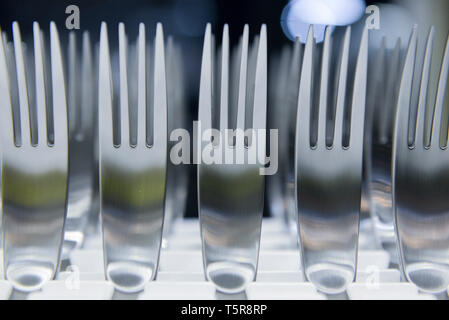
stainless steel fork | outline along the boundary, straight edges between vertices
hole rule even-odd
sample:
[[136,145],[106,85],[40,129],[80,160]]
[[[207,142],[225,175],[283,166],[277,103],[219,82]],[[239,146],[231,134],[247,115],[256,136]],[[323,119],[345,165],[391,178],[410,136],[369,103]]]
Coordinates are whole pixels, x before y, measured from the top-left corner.
[[[119,94],[114,94],[106,23],[102,23],[100,43],[99,88],[99,130],[100,152],[100,191],[105,269],[107,277],[118,290],[128,292],[139,292],[148,281],[154,279],[157,272],[163,225],[167,150],[167,99],[164,44],[162,25],[157,25],[152,61],[148,60],[145,39],[145,26],[140,24],[135,56],[128,57],[127,41],[124,24],[119,24]],[[128,73],[128,60],[137,62],[137,73]],[[134,89],[132,82],[137,83],[135,95],[128,95],[128,90]]]
[[[187,111],[184,92],[184,77],[181,50],[176,44],[170,36],[167,42],[166,54],[167,58],[167,76],[168,130],[172,135],[176,130],[186,130],[187,126]],[[184,214],[188,188],[188,167],[186,163],[175,163],[172,161],[167,161],[167,175],[164,223],[164,230],[163,234],[165,245],[169,245],[166,241],[172,230],[173,225],[177,219],[182,218]],[[168,148],[171,152],[180,151],[175,146],[180,143],[169,138],[168,144]]]
[[[313,101],[312,95],[314,46],[313,27],[310,27],[304,53],[298,100],[296,143],[296,181],[298,220],[302,257],[303,271],[308,280],[315,284],[318,289],[327,293],[338,293],[344,291],[348,283],[354,280],[356,269],[358,234],[361,193],[363,141],[364,119],[367,67],[367,30],[363,31],[355,71],[353,92],[351,106],[350,118],[346,122],[344,117],[349,54],[350,26],[346,30],[341,49],[341,59],[338,63],[339,70],[335,111],[334,133],[331,146],[326,143],[326,115],[328,92],[329,69],[331,52],[331,39],[330,28],[326,28],[322,57],[319,94],[319,101]],[[314,127],[311,122],[312,108],[318,108],[318,124]],[[317,130],[316,141],[312,141],[312,130]]]
[[279,169],[276,174],[267,177],[267,197],[271,212],[283,216],[288,228],[296,242],[297,236],[297,212],[295,206],[296,193],[295,190],[295,161],[294,157],[295,143],[296,121],[296,113],[301,65],[301,57],[303,48],[298,37],[291,51],[284,49],[278,70],[279,74],[277,78],[276,86],[273,85],[277,98],[269,108],[269,113],[268,122],[271,128],[278,129],[279,140],[283,142],[279,144],[278,154]]
[[91,211],[97,206],[93,203],[96,199],[95,194],[95,184],[98,179],[98,172],[96,168],[95,150],[94,123],[96,119],[96,97],[97,87],[94,64],[89,34],[87,31],[83,33],[81,53],[77,49],[75,32],[69,34],[67,75],[68,79],[68,110],[69,132],[69,173],[68,196],[68,205],[64,236],[64,244],[62,258],[68,258],[72,249],[80,247],[83,241],[85,228]]
[[[39,288],[48,280],[53,278],[58,267],[66,209],[68,160],[67,116],[63,66],[57,30],[54,23],[50,24],[51,83],[47,83],[44,65],[43,38],[39,26],[35,21],[33,26],[34,40],[34,82],[26,79],[31,71],[26,68],[21,37],[18,22],[13,22],[14,58],[8,71],[4,44],[0,42],[0,107],[2,126],[2,192],[4,239],[4,264],[6,277],[16,289],[23,291],[31,291]],[[46,93],[48,87],[51,87],[51,99]],[[16,72],[15,77],[10,74],[11,68]],[[34,86],[26,85],[33,82]]]
[[[245,25],[238,51],[232,64],[236,68],[229,68],[229,36],[228,25],[224,26],[222,44],[218,60],[215,56],[213,46],[213,37],[210,24],[206,28],[204,43],[200,85],[199,104],[200,141],[198,141],[198,157],[201,162],[198,166],[198,193],[204,268],[207,279],[213,282],[218,290],[227,293],[235,293],[243,291],[249,281],[253,281],[256,276],[264,198],[264,176],[260,174],[261,165],[248,161],[249,155],[259,152],[265,156],[265,135],[256,134],[253,129],[248,136],[247,145],[241,134],[245,128],[256,129],[266,129],[267,52],[266,25],[261,26],[260,36],[249,51],[249,28]],[[206,161],[201,157],[209,153],[220,156],[223,161]],[[235,139],[225,131],[234,128],[238,129]],[[211,128],[219,128],[221,137],[212,134]],[[238,79],[234,83],[229,79]],[[236,115],[235,119],[228,115]]]
[[394,217],[392,205],[391,163],[393,130],[395,109],[401,62],[401,39],[397,39],[394,49],[386,48],[386,38],[383,38],[380,47],[377,52],[369,67],[365,133],[365,147],[364,162],[366,170],[366,178],[370,204],[370,211],[378,244],[390,253],[391,262],[398,264],[399,260],[396,237],[394,226]]
[[[393,207],[395,214],[396,229],[400,248],[402,269],[404,276],[422,290],[435,293],[445,291],[449,284],[449,152],[447,148],[447,128],[444,124],[444,101],[447,87],[449,68],[449,37],[447,42],[443,60],[441,66],[435,102],[431,107],[432,115],[431,133],[426,134],[425,117],[428,99],[428,89],[434,32],[432,27],[428,35],[420,83],[417,114],[416,119],[410,117],[412,86],[414,74],[419,71],[414,70],[417,42],[417,31],[415,26],[411,35],[402,72],[397,104],[393,144],[392,180],[393,186]],[[411,122],[416,122],[415,131],[409,131],[409,117]]]

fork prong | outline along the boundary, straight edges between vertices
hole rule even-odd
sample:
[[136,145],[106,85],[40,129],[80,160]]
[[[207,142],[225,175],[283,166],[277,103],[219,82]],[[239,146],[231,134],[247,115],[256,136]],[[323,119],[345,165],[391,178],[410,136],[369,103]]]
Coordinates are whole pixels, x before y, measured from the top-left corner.
[[325,146],[326,142],[326,126],[327,120],[326,115],[328,99],[328,93],[329,71],[330,54],[331,46],[331,27],[327,25],[325,34],[322,59],[320,84],[319,101],[318,128],[317,143],[318,147],[319,145]]
[[68,134],[67,129],[67,107],[64,75],[61,51],[59,38],[56,26],[54,22],[50,22],[51,51],[51,61],[53,102],[54,126],[54,145],[58,144],[58,140],[62,145],[67,143],[67,138]]
[[393,114],[397,88],[398,87],[397,82],[400,64],[401,38],[399,37],[396,42],[391,58],[391,62],[388,66],[388,78],[386,82],[385,93],[385,99],[383,99],[383,104],[380,112],[379,135],[379,141],[384,144],[387,143],[391,136]]
[[411,94],[415,61],[417,41],[417,26],[415,25],[412,30],[406,54],[401,76],[398,96],[397,101],[397,107],[395,120],[394,137],[396,148],[403,148],[407,146],[408,142],[408,129],[410,106]]
[[360,43],[355,72],[351,110],[350,139],[349,145],[353,148],[358,148],[363,149],[363,138],[365,115],[365,111],[367,80],[368,52],[368,30],[366,27],[362,33],[362,37]]
[[127,39],[125,33],[125,28],[124,23],[119,23],[119,62],[120,96],[120,145],[130,145],[129,122],[129,110],[128,87],[128,82],[127,59]]
[[11,105],[11,95],[9,85],[9,78],[5,48],[6,50],[6,44],[3,40],[0,44],[0,95],[3,99],[0,99],[0,119],[2,128],[1,130],[1,134],[3,138],[3,143],[6,142],[13,145],[14,140],[13,121],[13,117]]
[[[267,33],[266,26],[264,23],[261,27],[259,41],[258,40],[257,58],[255,76],[254,100],[253,113],[253,119],[252,123],[254,129],[266,129],[267,101]],[[252,88],[248,89],[252,91]]]
[[5,48],[8,41],[8,38],[6,33],[2,31],[1,32],[3,44],[3,45]]
[[44,78],[44,67],[42,47],[42,34],[40,30],[38,22],[33,22],[34,46],[35,68],[36,101],[37,115],[37,120],[38,144],[41,144],[47,141],[46,106],[46,92]]
[[370,84],[371,88],[367,97],[366,109],[367,113],[367,123],[370,128],[369,134],[372,135],[372,129],[375,125],[380,127],[380,121],[376,122],[375,119],[379,119],[379,115],[375,113],[379,112],[378,108],[383,106],[377,107],[379,103],[376,103],[384,90],[386,85],[383,80],[384,76],[384,70],[386,50],[386,38],[384,35],[382,38],[381,44],[377,51],[372,64],[374,66],[373,70],[368,73],[368,83]]
[[302,60],[302,46],[298,36],[291,51],[290,48],[284,53],[284,57],[278,72],[279,72],[277,89],[277,100],[280,107],[274,111],[277,115],[277,122],[286,120],[283,119],[289,119],[284,129],[279,128],[280,124],[274,127],[278,127],[280,136],[283,132],[287,137],[296,132],[296,117],[298,101],[298,94],[300,77]]
[[155,47],[154,66],[154,90],[153,119],[153,127],[154,145],[161,147],[166,146],[167,128],[167,103],[166,78],[165,55],[165,50],[162,24],[158,23],[156,29]]
[[427,94],[429,79],[432,55],[432,51],[434,34],[434,27],[432,26],[428,34],[423,65],[419,93],[418,105],[416,123],[416,127],[414,143],[415,147],[422,145],[426,148],[425,133],[425,119],[427,100]]
[[[255,35],[252,43],[249,43],[248,53],[247,76],[247,84],[245,105],[246,105],[245,112],[245,130],[249,129],[254,128],[254,104],[255,92],[256,70],[258,53],[259,43],[259,35]],[[244,144],[250,146],[252,143],[252,134],[245,136],[246,140]]]
[[224,130],[228,129],[228,120],[229,98],[229,56],[229,28],[227,24],[225,24],[223,29],[222,46],[221,71],[221,77],[220,86],[221,84],[220,93],[220,130]]
[[[287,61],[283,62],[286,69],[286,76],[284,81],[287,82],[283,84],[288,88],[283,88],[279,87],[279,85],[282,85],[282,81],[277,81],[279,82],[277,89],[278,90],[285,90],[287,96],[284,101],[287,101],[288,106],[279,109],[285,111],[286,117],[291,111],[296,116],[299,85],[301,69],[301,56],[302,52],[301,43],[298,36],[291,52],[288,52]],[[282,70],[280,70],[280,76],[278,77],[283,77]],[[294,126],[296,121],[289,121]],[[284,98],[281,95],[281,102]]]
[[27,87],[26,75],[23,52],[22,42],[18,22],[13,22],[13,33],[14,49],[16,65],[16,70],[18,86],[20,118],[21,145],[31,145],[31,140],[30,115]]
[[[447,85],[449,72],[449,35],[446,42],[446,46],[441,66],[436,97],[435,109],[433,117],[432,134],[431,143],[439,143],[441,130],[444,103]],[[447,138],[445,144],[447,146]]]
[[82,91],[80,107],[81,105],[81,126],[82,132],[85,132],[85,128],[92,129],[92,118],[94,115],[94,110],[95,102],[93,101],[94,97],[95,89],[95,78],[93,70],[92,50],[89,32],[85,31],[82,37],[82,54],[81,77],[81,93]]
[[203,48],[201,70],[200,82],[199,101],[199,115],[198,119],[203,129],[210,129],[212,125],[212,117],[211,113],[212,99],[212,42],[211,25],[207,23],[205,34]]
[[347,27],[344,37],[340,55],[338,80],[337,87],[337,93],[335,109],[335,125],[334,134],[333,145],[340,145],[343,140],[343,131],[344,113],[345,105],[346,89],[348,69],[349,51],[351,32],[351,28]]
[[239,130],[245,130],[246,99],[247,81],[248,57],[249,30],[249,26],[245,24],[243,33],[241,53],[240,64],[239,79],[238,83],[237,118],[237,122],[236,128]]
[[78,124],[78,119],[77,115],[79,110],[77,110],[78,106],[77,101],[77,97],[78,93],[76,91],[77,82],[76,75],[78,71],[77,68],[77,63],[76,59],[77,55],[77,51],[76,36],[74,31],[69,32],[68,50],[67,54],[68,68],[67,80],[68,85],[67,89],[68,113],[68,122],[69,132],[72,134],[76,134],[75,131]]
[[[297,119],[296,146],[310,146],[310,119],[312,96],[312,84],[313,62],[313,50],[315,41],[314,38],[313,24],[309,28],[305,47],[301,73],[299,86]],[[298,147],[297,152],[298,154]]]
[[137,98],[138,110],[137,117],[138,121],[137,126],[137,145],[146,145],[146,79],[146,54],[145,25],[142,23],[139,24],[138,49],[138,69]]
[[112,103],[112,95],[113,95],[111,67],[109,46],[108,41],[107,24],[103,21],[101,25],[99,56],[99,81],[98,85],[99,89],[98,105],[99,111],[99,136],[100,134],[101,147],[108,146],[113,146],[113,126]]
[[56,145],[58,140],[63,144],[67,144],[67,105],[64,76],[64,70],[62,62],[61,46],[59,40],[58,31],[53,20],[50,24],[50,45],[52,85],[53,99],[53,104],[54,138],[54,144]]

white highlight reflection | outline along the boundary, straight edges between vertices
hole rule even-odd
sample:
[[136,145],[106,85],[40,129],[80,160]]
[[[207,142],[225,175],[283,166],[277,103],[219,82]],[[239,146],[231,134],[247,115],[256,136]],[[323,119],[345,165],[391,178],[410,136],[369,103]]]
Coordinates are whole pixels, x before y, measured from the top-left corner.
[[334,26],[339,25],[349,25],[361,18],[364,13],[366,5],[364,0],[291,0],[284,9],[281,16],[281,26],[286,36],[293,42],[298,36],[301,42],[305,43],[310,23],[314,25],[314,35],[318,43],[324,40],[325,26],[330,25]]

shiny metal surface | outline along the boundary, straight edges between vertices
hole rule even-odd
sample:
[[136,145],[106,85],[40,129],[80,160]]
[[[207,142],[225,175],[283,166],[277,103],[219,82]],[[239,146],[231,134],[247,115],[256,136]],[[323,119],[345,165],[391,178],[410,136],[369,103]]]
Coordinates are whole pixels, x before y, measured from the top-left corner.
[[62,257],[68,258],[70,250],[81,247],[84,237],[85,228],[92,210],[99,209],[93,202],[97,200],[95,186],[98,175],[98,171],[96,167],[95,146],[96,141],[94,134],[96,116],[97,92],[97,78],[95,74],[95,66],[88,32],[83,33],[81,53],[77,48],[75,32],[71,32],[69,36],[68,53],[68,91],[69,151],[69,174],[67,219],[66,219]]
[[[55,24],[50,23],[51,81],[45,81],[50,75],[46,74],[43,38],[39,25],[35,22],[33,26],[34,40],[34,66],[28,65],[22,42],[18,22],[13,24],[13,56],[7,53],[8,47],[4,49],[4,43],[0,43],[0,107],[2,126],[2,191],[4,242],[4,266],[5,276],[17,290],[32,291],[38,289],[48,280],[53,278],[58,268],[66,209],[68,158],[67,110],[61,49]],[[34,79],[29,79],[30,74],[34,74]],[[51,91],[51,97],[46,93]]]
[[228,26],[224,25],[220,54],[215,55],[211,26],[207,25],[205,34],[201,72],[199,103],[200,136],[206,135],[210,128],[219,128],[223,137],[213,141],[207,136],[199,141],[198,148],[199,157],[210,152],[225,157],[230,154],[234,158],[234,153],[243,155],[240,163],[235,157],[233,164],[203,163],[198,165],[198,193],[204,268],[207,279],[213,282],[218,290],[227,293],[235,293],[243,291],[249,281],[255,280],[257,267],[264,197],[264,176],[260,174],[259,170],[263,165],[249,163],[248,156],[256,152],[265,155],[265,136],[258,135],[256,139],[262,139],[262,143],[256,143],[255,130],[250,137],[249,145],[245,147],[243,135],[237,135],[233,146],[233,138],[224,133],[224,130],[237,128],[242,132],[245,128],[266,129],[267,61],[267,48],[266,25],[262,26],[260,33],[249,50],[249,33],[248,26],[244,27],[243,35],[230,63],[229,54],[229,35]]
[[300,72],[301,68],[301,58],[303,47],[298,38],[292,49],[288,48],[284,48],[277,70],[278,74],[270,76],[275,79],[275,83],[272,83],[273,93],[276,97],[269,106],[268,119],[268,123],[270,128],[278,129],[278,135],[280,143],[278,145],[278,157],[279,169],[276,174],[267,177],[267,197],[271,212],[284,218],[288,228],[296,241],[297,237],[297,211],[295,205],[296,198],[295,183],[295,160],[294,156],[295,144],[296,120],[296,114]]
[[[428,87],[432,53],[432,45],[434,34],[433,27],[429,32],[420,83],[417,118],[410,117],[410,121],[416,121],[416,131],[412,132],[413,141],[409,141],[409,115],[411,111],[412,79],[418,70],[414,70],[417,42],[417,30],[414,26],[410,39],[402,73],[396,113],[393,146],[393,165],[392,169],[393,183],[393,206],[395,214],[396,229],[400,247],[402,270],[406,278],[424,291],[433,292],[441,292],[446,290],[449,284],[449,154],[446,135],[440,133],[447,132],[447,128],[442,128],[444,100],[447,88],[449,68],[449,39],[448,39],[441,68],[435,103],[428,106]],[[426,140],[425,123],[425,112],[428,107],[433,109],[433,118],[430,135],[430,141]]]
[[378,243],[390,253],[392,261],[397,264],[399,260],[399,256],[394,226],[394,216],[392,206],[391,164],[393,127],[396,104],[397,91],[399,86],[399,80],[401,61],[401,42],[398,37],[394,49],[387,49],[385,45],[387,39],[383,38],[381,45],[369,67],[368,78],[367,107],[364,159],[368,192],[370,203],[370,211],[374,224],[374,230]]
[[[344,291],[347,285],[355,279],[361,192],[363,140],[367,67],[367,51],[368,33],[365,29],[361,39],[355,72],[352,99],[348,105],[351,109],[349,123],[345,123],[344,109],[347,83],[350,29],[347,27],[341,48],[340,60],[338,64],[338,82],[336,94],[334,134],[331,146],[326,144],[326,116],[329,92],[328,87],[331,50],[331,41],[330,28],[326,30],[322,56],[321,75],[313,75],[315,41],[313,37],[313,28],[311,26],[305,48],[299,88],[296,136],[296,182],[298,218],[303,270],[306,277],[320,290],[327,293],[338,293]],[[313,100],[313,76],[319,79],[319,101]],[[314,110],[318,112],[316,126],[312,124],[311,115]],[[312,130],[316,130],[316,143],[312,139]]]
[[[140,23],[138,41],[134,52],[128,49],[124,25],[119,23],[119,92],[114,92],[107,32],[107,25],[103,23],[101,29],[99,79],[99,124],[100,158],[100,193],[105,269],[107,277],[119,291],[136,292],[141,290],[147,282],[155,278],[157,272],[163,227],[167,147],[167,99],[164,44],[162,25],[157,25],[153,52],[148,59],[145,41],[145,26]],[[137,72],[128,72],[128,68],[134,60]]]
[[[181,52],[181,48],[175,44],[172,37],[168,37],[166,50],[167,60],[166,64],[167,76],[167,84],[168,124],[168,132],[173,133],[179,129],[183,129],[187,130],[187,110],[186,99],[184,91],[184,81],[183,64]],[[182,218],[184,214],[188,189],[188,178],[189,168],[187,164],[179,163],[175,163],[172,161],[167,161],[167,175],[165,207],[164,224],[163,236],[165,241],[171,232],[173,224],[176,220]],[[175,145],[179,142],[169,139],[168,144],[168,149],[170,152],[177,151]]]

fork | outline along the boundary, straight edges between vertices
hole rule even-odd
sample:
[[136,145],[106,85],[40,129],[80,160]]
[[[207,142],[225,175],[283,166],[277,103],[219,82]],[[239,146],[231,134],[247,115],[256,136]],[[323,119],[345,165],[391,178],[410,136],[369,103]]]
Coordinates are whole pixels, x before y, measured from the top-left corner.
[[[148,62],[145,40],[145,25],[140,23],[136,51],[137,56],[129,57],[129,61],[137,61],[137,73],[128,73],[127,39],[124,24],[119,23],[119,94],[114,95],[106,22],[101,25],[99,77],[99,134],[100,156],[100,194],[105,270],[107,277],[120,292],[136,292],[142,290],[146,283],[156,277],[163,227],[167,147],[167,100],[164,45],[162,25],[157,23],[153,60]],[[128,96],[128,88],[132,88],[131,80],[137,81],[136,96]],[[132,112],[137,113],[134,122],[130,121]]]
[[[340,55],[335,113],[334,135],[330,145],[326,143],[326,114],[328,91],[329,69],[331,50],[331,29],[327,27],[323,47],[318,104],[312,98],[313,57],[315,42],[313,36],[313,25],[309,30],[304,52],[299,91],[298,102],[295,162],[298,220],[298,224],[302,257],[303,271],[307,279],[313,283],[319,290],[329,294],[343,292],[348,284],[355,279],[361,192],[364,117],[367,70],[367,50],[368,34],[365,28],[361,39],[355,72],[350,118],[347,123],[344,116],[350,36],[350,26],[346,29]],[[311,107],[318,107],[318,126],[311,126]],[[316,142],[312,141],[312,129],[317,131]],[[349,131],[349,137],[344,134]]]
[[[259,152],[265,156],[265,135],[257,134],[257,151],[255,130],[249,133],[245,144],[241,133],[244,129],[266,129],[267,51],[266,26],[262,25],[259,38],[255,40],[254,44],[249,51],[249,29],[246,24],[231,68],[229,68],[229,25],[224,26],[219,62],[215,62],[211,25],[207,24],[205,34],[201,72],[199,103],[200,140],[198,144],[199,159],[208,150],[213,149],[213,153],[232,158],[227,164],[202,161],[198,164],[198,197],[204,269],[207,280],[212,281],[218,291],[225,293],[236,293],[244,291],[248,282],[255,280],[257,268],[264,195],[264,176],[260,174],[261,165],[247,161],[249,155]],[[219,129],[222,138],[207,134],[212,128]],[[233,128],[238,129],[236,136],[231,136],[227,130]],[[237,115],[233,120],[229,115]]]
[[288,228],[296,242],[297,236],[297,214],[295,206],[295,166],[294,155],[296,123],[296,112],[299,83],[299,78],[301,63],[302,46],[298,38],[295,43],[291,52],[285,49],[283,50],[279,68],[278,67],[279,77],[278,75],[274,94],[278,95],[276,101],[270,106],[268,120],[271,128],[275,128],[279,130],[279,138],[282,142],[279,146],[278,154],[279,158],[279,171],[274,175],[267,177],[267,198],[272,212],[283,216]]
[[[51,84],[45,82],[45,73],[42,35],[38,23],[33,23],[34,45],[34,82],[27,80],[27,73],[32,72],[25,67],[24,52],[18,22],[13,22],[14,63],[8,71],[4,45],[0,42],[0,90],[2,98],[0,104],[2,127],[2,192],[4,239],[4,256],[5,276],[19,291],[32,291],[38,289],[47,281],[53,278],[58,268],[66,209],[68,159],[67,116],[63,66],[57,29],[54,23],[50,23],[51,73]],[[51,86],[51,100],[46,93],[46,89]],[[11,69],[15,69],[16,77],[9,74]],[[26,86],[32,82],[36,87]],[[19,95],[13,98],[14,92]]]
[[95,110],[96,86],[94,74],[94,67],[89,32],[83,32],[81,59],[76,44],[76,37],[74,32],[69,33],[68,56],[68,107],[69,139],[69,172],[67,217],[65,227],[62,257],[67,259],[72,249],[81,247],[84,237],[84,233],[88,218],[95,205],[95,183],[98,178],[95,159],[94,122],[96,117]]
[[[167,80],[168,128],[170,133],[174,134],[176,130],[182,130],[188,135],[187,126],[187,109],[185,103],[184,89],[183,68],[181,50],[176,44],[172,37],[168,37],[166,52],[167,60]],[[165,208],[163,237],[166,245],[169,245],[166,241],[172,230],[173,224],[184,215],[188,186],[188,166],[184,163],[175,163],[172,161],[168,161],[167,166],[167,175]],[[168,144],[168,148],[171,152],[179,150],[175,146],[179,142],[170,138]]]
[[[422,290],[435,293],[445,291],[449,284],[449,154],[447,148],[447,138],[441,131],[448,133],[443,121],[444,100],[447,88],[449,68],[449,37],[441,65],[435,104],[430,106],[433,115],[430,132],[426,132],[425,119],[428,97],[428,87],[430,72],[434,31],[433,26],[428,33],[420,84],[416,118],[410,117],[412,86],[414,74],[418,72],[414,67],[416,58],[417,36],[417,27],[414,26],[409,42],[402,72],[398,97],[394,131],[393,148],[392,178],[393,188],[393,205],[397,235],[400,247],[401,263],[403,275]],[[409,117],[412,122],[416,121],[415,131],[409,127]]]
[[386,38],[384,37],[369,70],[368,81],[367,106],[364,162],[365,162],[367,187],[370,203],[370,211],[378,244],[390,253],[391,261],[397,265],[399,261],[398,256],[396,236],[394,228],[394,216],[392,206],[391,164],[393,124],[401,61],[400,53],[401,49],[401,39],[397,39],[394,49],[386,49]]

